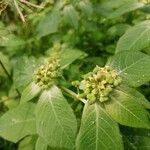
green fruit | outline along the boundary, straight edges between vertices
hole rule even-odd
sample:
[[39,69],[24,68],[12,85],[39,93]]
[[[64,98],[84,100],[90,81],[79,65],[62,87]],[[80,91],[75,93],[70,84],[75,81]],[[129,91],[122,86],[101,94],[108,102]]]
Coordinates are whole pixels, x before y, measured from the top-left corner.
[[84,90],[85,88],[86,81],[84,80],[82,81],[81,81],[79,85],[79,89]]
[[101,82],[102,86],[103,85],[107,83],[107,82],[108,81],[104,80],[102,81]]
[[43,85],[42,88],[44,89],[48,89],[50,87],[47,85]]
[[115,85],[113,86],[118,86],[119,85],[119,81],[117,80],[115,80],[113,84]]
[[98,90],[102,90],[106,88],[105,87],[103,84],[99,84],[101,85],[98,85]]
[[85,79],[88,79],[92,74],[92,72],[90,72],[86,74],[82,77]]
[[93,94],[88,94],[87,97],[87,99],[91,101],[95,101],[96,99],[95,95]]
[[98,66],[96,66],[93,71],[93,73],[97,73],[99,71],[100,67]]
[[114,78],[111,76],[110,76],[106,78],[106,81],[111,84],[114,82]]
[[85,94],[89,94],[90,93],[90,89],[86,88],[84,91]]
[[98,93],[98,90],[97,89],[93,89],[92,91],[92,95],[93,93],[94,95]]
[[109,100],[109,98],[107,97],[101,96],[99,100],[101,101],[99,102],[104,102]]
[[71,83],[73,86],[79,86],[79,84],[80,84],[78,80],[74,81]]
[[105,90],[107,94],[108,93],[109,93],[114,89],[108,85]]
[[38,84],[39,86],[43,86],[43,82],[41,80]]

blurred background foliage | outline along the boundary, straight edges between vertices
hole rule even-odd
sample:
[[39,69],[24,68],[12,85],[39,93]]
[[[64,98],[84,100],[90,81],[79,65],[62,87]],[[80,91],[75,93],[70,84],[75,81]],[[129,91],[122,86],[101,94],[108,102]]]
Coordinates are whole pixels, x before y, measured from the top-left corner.
[[[61,43],[62,49],[66,49],[62,57],[67,60],[73,60],[75,56],[79,59],[77,60],[64,70],[64,79],[61,83],[74,90],[70,83],[71,81],[80,79],[82,75],[88,72],[96,66],[96,65],[103,66],[109,57],[115,54],[115,49],[118,39],[124,34],[127,29],[144,20],[150,19],[150,0],[28,0],[1,0],[0,3],[0,77],[0,116],[9,109],[18,105],[20,93],[23,89],[33,78],[33,70],[39,66],[50,54],[54,43]],[[150,149],[150,131],[142,129],[132,129],[124,126],[120,126],[124,141],[125,149],[130,150],[146,150]],[[0,138],[0,150],[14,150],[18,148],[20,150],[33,150],[35,142],[34,143],[36,137],[27,137],[18,143],[20,144],[13,144]],[[82,104],[75,102],[68,98],[68,100],[76,114],[77,118],[81,117]],[[150,85],[148,83],[137,89],[140,91],[150,100]],[[150,54],[150,48],[146,48],[143,52]]]

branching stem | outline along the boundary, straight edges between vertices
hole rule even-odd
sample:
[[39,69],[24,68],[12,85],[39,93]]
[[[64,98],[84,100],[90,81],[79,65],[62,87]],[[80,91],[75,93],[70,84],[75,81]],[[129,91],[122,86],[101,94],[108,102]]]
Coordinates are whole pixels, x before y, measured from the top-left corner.
[[70,90],[64,87],[60,87],[61,89],[71,97],[76,100],[78,100],[84,103],[84,105],[87,101],[84,99],[80,98],[77,94]]

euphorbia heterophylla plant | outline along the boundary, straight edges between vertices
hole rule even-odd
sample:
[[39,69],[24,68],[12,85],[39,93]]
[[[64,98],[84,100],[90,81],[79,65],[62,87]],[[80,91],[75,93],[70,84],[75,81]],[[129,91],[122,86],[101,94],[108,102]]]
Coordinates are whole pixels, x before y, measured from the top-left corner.
[[[0,135],[3,139],[17,144],[19,150],[126,150],[130,149],[149,150],[150,116],[149,111],[150,107],[150,103],[148,98],[150,77],[150,33],[149,6],[145,0],[101,0],[100,2],[96,0],[72,0],[42,1],[34,0],[35,4],[26,0],[17,0],[9,1],[3,0],[0,3],[0,12],[5,13],[0,19],[5,20],[0,22],[0,56]],[[19,20],[30,22],[25,26],[20,26]],[[38,9],[35,14],[32,10]],[[2,143],[0,138],[0,149]],[[145,86],[148,88],[144,91]]]
[[[0,135],[5,138],[16,143],[18,141],[27,135],[36,134],[39,136],[36,145],[36,150],[42,145],[46,148],[50,147],[53,148],[73,149],[82,150],[87,149],[92,150],[104,149],[102,150],[112,149],[119,150],[123,149],[123,144],[122,137],[120,133],[118,123],[122,125],[139,128],[150,128],[149,113],[145,110],[150,108],[149,102],[145,99],[143,95],[134,88],[150,80],[150,67],[146,64],[150,64],[150,57],[142,52],[134,52],[126,51],[117,53],[116,55],[109,59],[108,63],[103,67],[96,66],[93,71],[90,72],[83,76],[83,80],[79,81],[74,81],[73,84],[78,88],[78,93],[76,94],[72,91],[62,86],[59,82],[62,72],[60,61],[61,46],[54,46],[55,52],[49,57],[45,63],[35,70],[33,81],[25,88],[22,94],[20,105],[4,114],[0,119]],[[67,93],[69,97],[73,96],[78,100],[84,103],[84,107],[79,131],[77,129],[77,120],[63,93]],[[11,122],[11,125],[6,126],[6,122]],[[32,102],[27,102],[34,99],[39,99]]]

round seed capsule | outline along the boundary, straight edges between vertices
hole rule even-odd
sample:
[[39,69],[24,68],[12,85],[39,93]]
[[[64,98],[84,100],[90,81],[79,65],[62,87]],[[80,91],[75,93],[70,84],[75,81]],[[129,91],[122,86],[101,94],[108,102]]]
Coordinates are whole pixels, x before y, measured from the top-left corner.
[[90,89],[86,88],[84,91],[85,94],[89,94],[90,93]]
[[108,101],[108,99],[110,98],[106,97],[101,96],[99,100],[101,101],[99,102],[103,102]]
[[110,93],[113,89],[111,86],[107,86],[105,90],[107,92],[105,93]]
[[100,67],[98,66],[96,66],[93,71],[93,73],[97,73],[99,71]]
[[93,94],[88,94],[87,97],[88,100],[95,101],[96,99],[95,95]]

